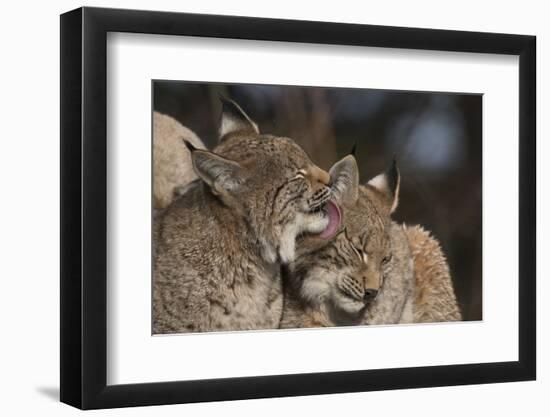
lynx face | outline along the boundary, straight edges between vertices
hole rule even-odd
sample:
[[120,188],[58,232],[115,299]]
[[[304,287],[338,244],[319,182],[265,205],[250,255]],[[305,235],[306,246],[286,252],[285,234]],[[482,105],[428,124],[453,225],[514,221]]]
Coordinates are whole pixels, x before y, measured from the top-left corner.
[[286,264],[294,259],[296,237],[303,234],[314,234],[321,240],[331,239],[341,228],[341,212],[336,202],[331,201],[330,175],[315,165],[298,145],[288,138],[260,134],[256,126],[236,103],[225,100],[220,132],[221,140],[214,152],[192,149],[192,158],[195,171],[221,203],[244,218],[257,237],[265,260],[271,262],[280,261]]
[[336,288],[332,302],[338,307],[350,313],[358,312],[375,300],[382,286],[387,267],[392,257],[388,234],[384,229],[377,232],[367,232],[355,239],[345,236],[346,241],[338,253],[345,254],[344,266],[337,278]]
[[[395,209],[399,182],[399,173],[393,164],[388,172],[377,177],[364,186],[358,186],[355,199],[347,199],[344,209],[344,230],[328,243],[324,244],[313,236],[304,239],[299,255],[292,265],[293,273],[300,281],[300,295],[315,305],[329,305],[338,313],[344,313],[354,315],[366,310],[373,302],[382,288],[385,276],[391,267],[392,259],[392,251],[389,232],[391,223],[389,214]],[[358,178],[357,172],[351,176]],[[356,164],[351,167],[356,170]]]
[[301,296],[317,304],[329,303],[338,310],[352,314],[359,313],[370,305],[376,298],[382,287],[386,270],[392,258],[389,235],[387,230],[390,221],[355,216],[347,211],[346,223],[350,217],[361,217],[363,230],[345,230],[329,243],[322,248],[306,255],[299,257],[295,263],[296,272],[302,276]]

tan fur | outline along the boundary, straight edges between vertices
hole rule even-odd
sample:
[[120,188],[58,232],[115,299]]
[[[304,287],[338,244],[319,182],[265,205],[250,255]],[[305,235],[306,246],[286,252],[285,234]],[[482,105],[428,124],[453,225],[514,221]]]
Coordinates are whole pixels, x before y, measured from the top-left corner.
[[153,116],[153,191],[154,209],[160,209],[165,208],[172,202],[175,192],[197,178],[197,176],[192,169],[189,152],[182,141],[185,140],[193,144],[196,148],[205,149],[204,145],[194,132],[187,128],[171,117],[154,111]]
[[415,281],[414,294],[414,321],[419,323],[424,322],[436,322],[457,321],[461,320],[461,314],[457,304],[447,261],[439,243],[431,234],[420,226],[407,226],[405,230],[411,249],[413,260]]

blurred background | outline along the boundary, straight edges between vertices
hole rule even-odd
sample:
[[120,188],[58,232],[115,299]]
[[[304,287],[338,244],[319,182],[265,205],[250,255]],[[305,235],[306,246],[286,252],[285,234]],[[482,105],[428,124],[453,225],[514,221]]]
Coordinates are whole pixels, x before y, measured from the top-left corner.
[[327,170],[336,161],[350,152],[353,145],[357,143],[356,157],[358,162],[362,181],[366,181],[386,169],[395,153],[402,177],[399,206],[393,216],[396,221],[411,224],[421,224],[438,238],[448,259],[459,304],[465,320],[482,320],[482,95],[358,89],[232,84],[193,83],[174,81],[153,81],[154,110],[172,116],[197,134],[211,150],[217,143],[217,131],[221,106],[217,95],[222,94],[236,101],[258,125],[261,132],[290,137],[302,146],[316,164]]

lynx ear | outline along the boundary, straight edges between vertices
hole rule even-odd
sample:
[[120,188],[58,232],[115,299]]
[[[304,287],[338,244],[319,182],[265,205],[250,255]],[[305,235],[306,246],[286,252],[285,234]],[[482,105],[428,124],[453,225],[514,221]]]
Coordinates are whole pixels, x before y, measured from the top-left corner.
[[242,184],[242,168],[238,163],[222,157],[212,152],[206,150],[198,149],[188,142],[184,141],[190,152],[194,170],[201,180],[203,180],[212,190],[215,194],[226,194],[234,191]]
[[331,180],[331,188],[333,193],[337,200],[341,201],[346,204],[354,204],[358,197],[359,179],[359,173],[355,157],[350,154],[343,158],[332,166],[329,172]]
[[368,184],[380,192],[390,204],[390,214],[394,212],[398,205],[398,199],[400,184],[400,176],[395,157],[394,158],[389,168],[383,173],[378,175],[369,181]]
[[243,110],[238,104],[233,101],[222,96],[219,97],[222,103],[222,111],[219,132],[220,139],[222,140],[226,135],[237,132],[246,133],[258,134],[259,130],[257,126]]

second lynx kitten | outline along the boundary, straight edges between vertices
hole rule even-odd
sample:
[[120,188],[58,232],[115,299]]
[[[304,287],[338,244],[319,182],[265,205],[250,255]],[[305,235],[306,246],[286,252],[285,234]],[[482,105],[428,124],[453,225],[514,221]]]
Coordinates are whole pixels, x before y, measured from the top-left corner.
[[388,171],[379,175],[364,185],[360,185],[357,167],[354,157],[350,155],[342,160],[333,171],[347,171],[346,180],[348,184],[346,188],[344,230],[328,244],[311,237],[304,238],[297,260],[289,266],[285,294],[285,302],[281,327],[317,327],[360,324],[387,324],[429,321],[443,321],[460,320],[460,314],[457,306],[447,265],[438,244],[429,234],[419,227],[398,226],[390,217],[397,205],[400,180],[399,172],[394,162]]

